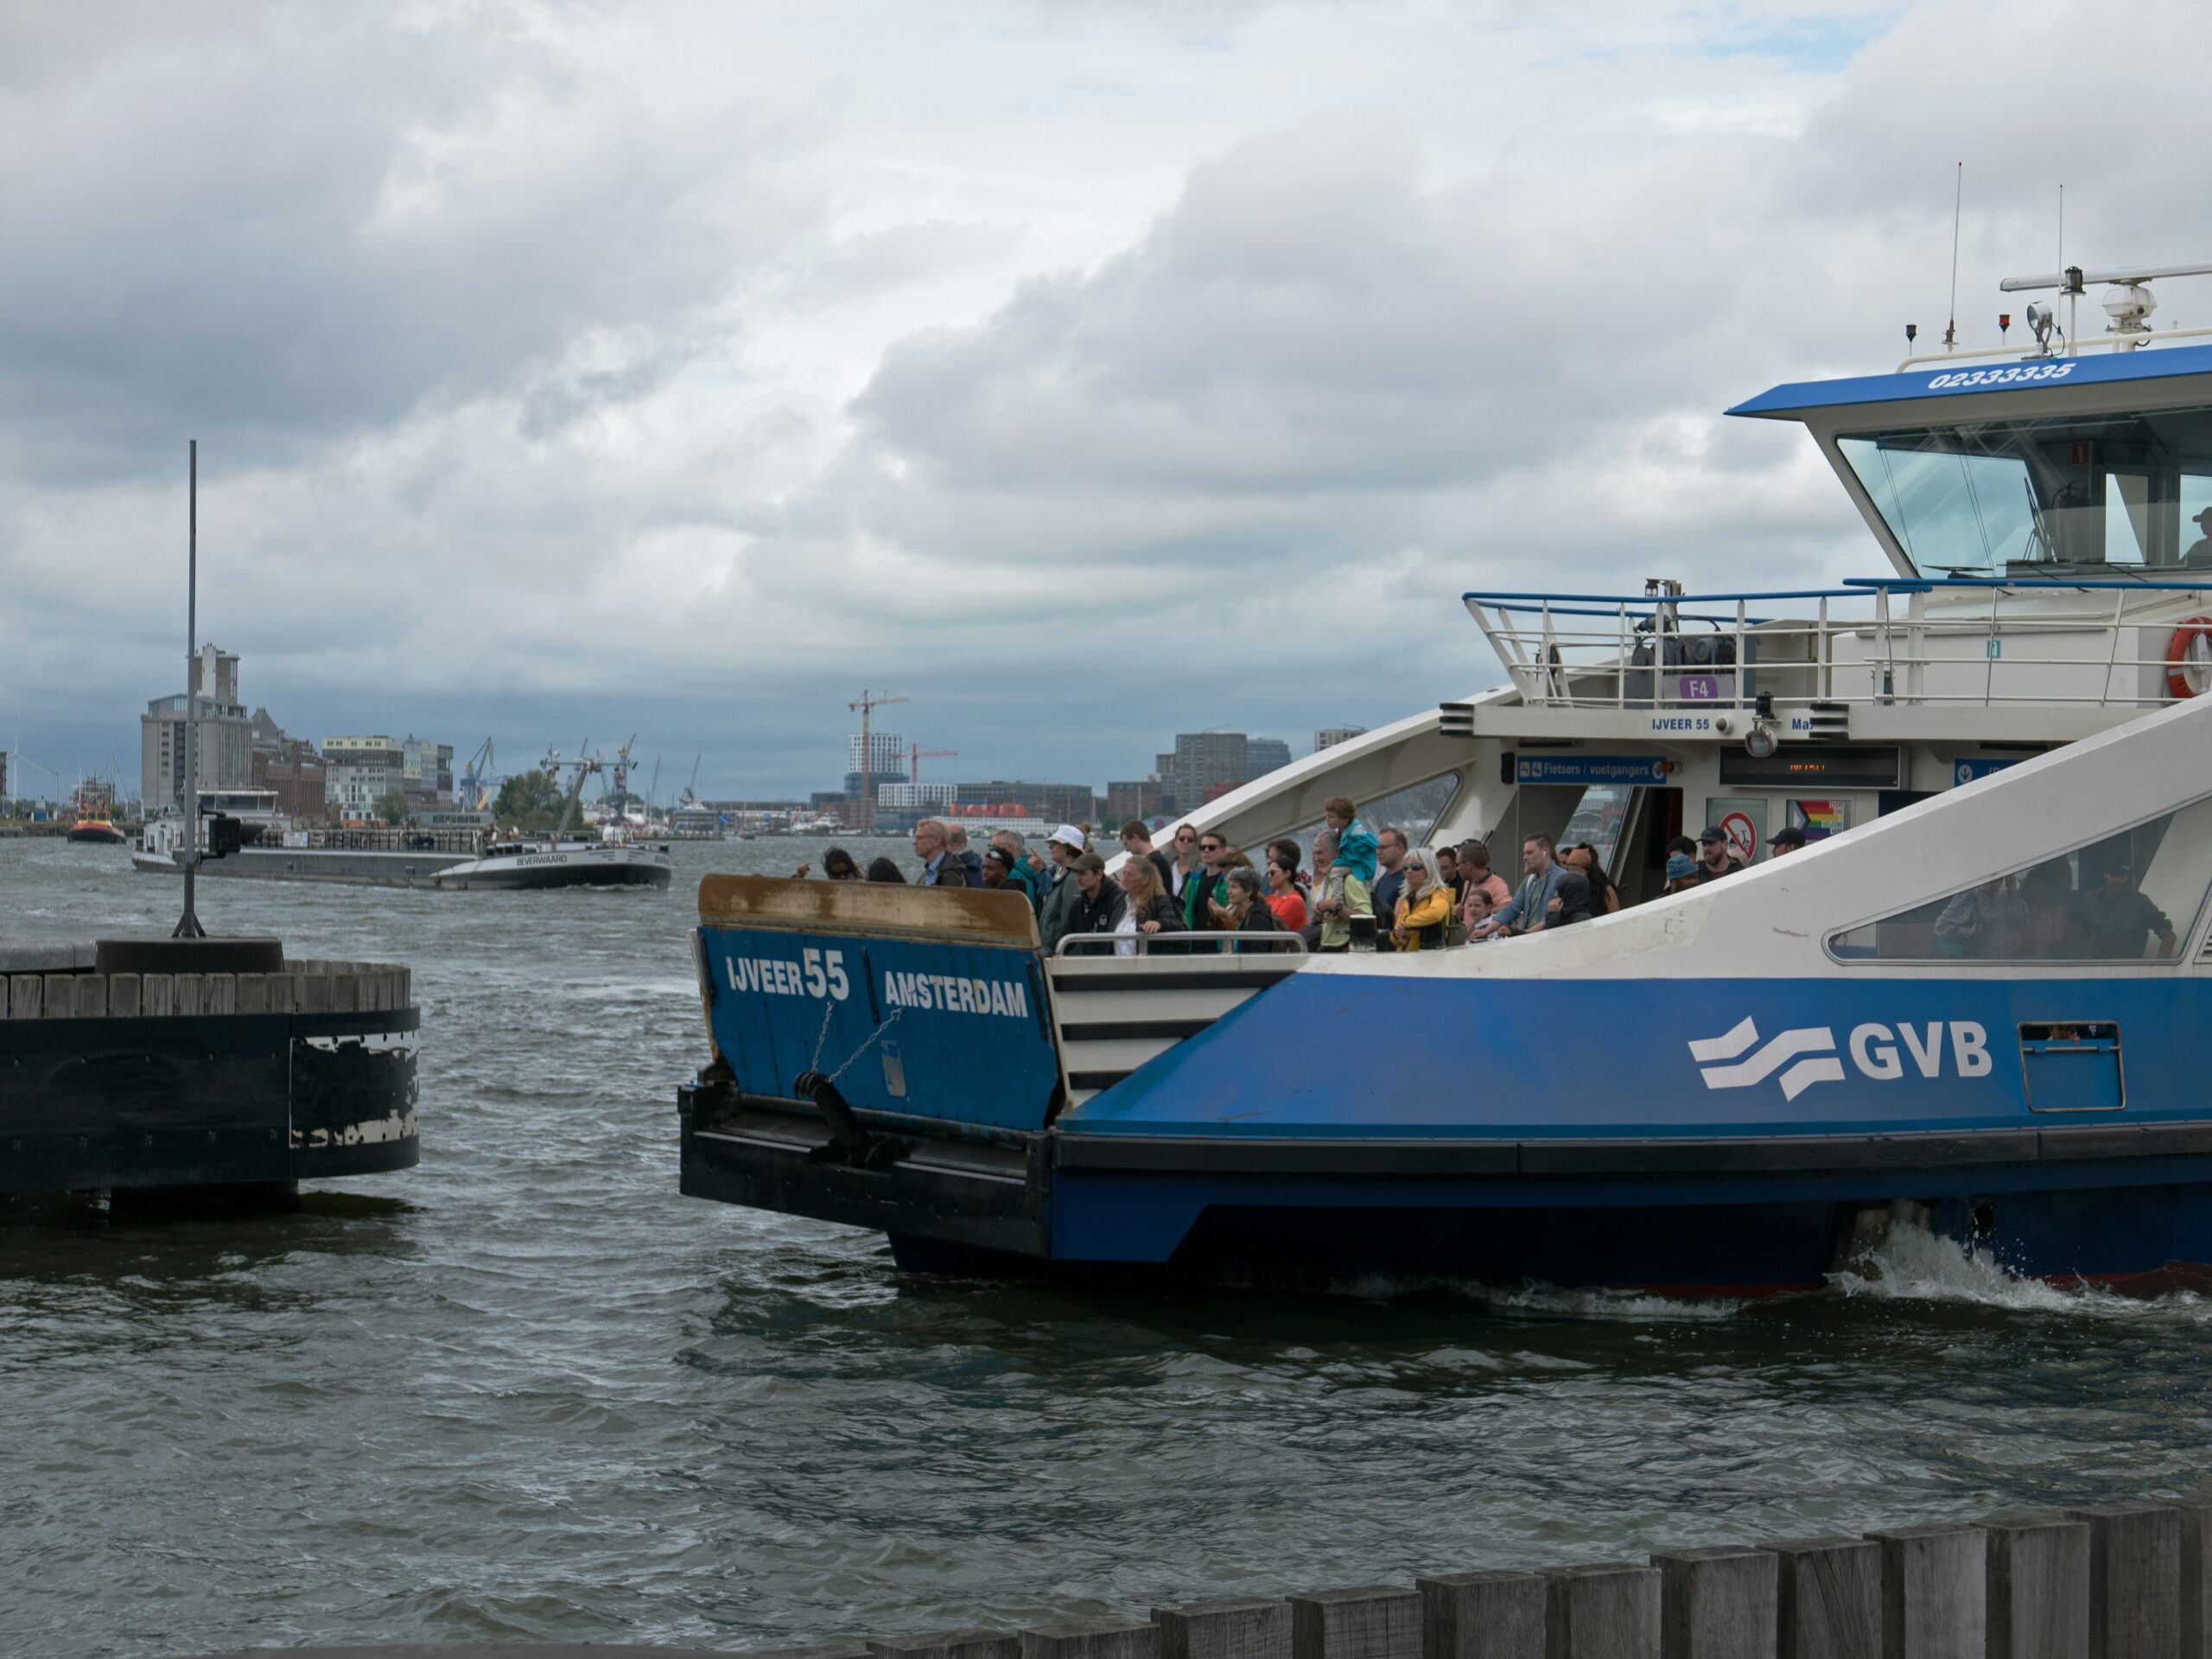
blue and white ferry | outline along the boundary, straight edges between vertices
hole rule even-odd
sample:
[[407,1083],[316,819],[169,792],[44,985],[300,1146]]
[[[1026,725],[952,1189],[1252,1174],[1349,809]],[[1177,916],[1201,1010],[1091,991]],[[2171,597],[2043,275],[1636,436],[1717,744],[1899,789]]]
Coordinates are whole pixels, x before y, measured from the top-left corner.
[[[1805,424],[1888,556],[1889,572],[1825,590],[1692,594],[1661,580],[1639,595],[1472,592],[1464,596],[1510,682],[1331,748],[1211,804],[1194,821],[1248,846],[1309,830],[1339,793],[1423,843],[1485,839],[1510,880],[1526,834],[1591,842],[1628,902],[1618,914],[1503,942],[1414,953],[1045,955],[1019,895],[729,877],[702,881],[696,957],[714,1058],[680,1098],[686,1192],[881,1230],[906,1268],[1452,1273],[1492,1280],[1748,1294],[1818,1284],[1901,1207],[2023,1274],[2125,1281],[2212,1263],[2212,1103],[2203,1077],[2212,943],[2212,347],[2151,334],[2146,272],[2048,278],[2064,302],[2107,280],[2107,333],[2075,342],[2037,306],[2028,354],[1958,353],[1867,378],[1776,387],[1730,412]],[[1726,826],[1751,868],[1692,892],[1660,898],[1668,839],[1709,823]],[[1785,824],[1813,842],[1788,859],[1763,856]]]

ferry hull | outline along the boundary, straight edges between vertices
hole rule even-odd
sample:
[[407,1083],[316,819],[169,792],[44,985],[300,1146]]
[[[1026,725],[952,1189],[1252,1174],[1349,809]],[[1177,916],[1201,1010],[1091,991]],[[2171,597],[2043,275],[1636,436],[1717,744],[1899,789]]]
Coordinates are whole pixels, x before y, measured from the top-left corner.
[[487,858],[459,863],[438,874],[434,883],[437,887],[466,890],[538,890],[569,887],[668,887],[672,881],[673,868],[666,855],[645,848],[575,849]]
[[[1281,976],[1072,1108],[1064,1103],[1088,1073],[1058,1046],[1087,1018],[1092,1049],[1158,1029],[1127,989],[1078,993],[1027,948],[985,938],[876,938],[838,927],[838,907],[874,901],[787,882],[761,900],[813,906],[793,922],[702,928],[698,957],[720,1071],[684,1094],[683,1190],[700,1195],[883,1230],[903,1263],[1331,1276],[1369,1272],[1741,1293],[1815,1285],[1850,1261],[1871,1216],[1903,1204],[2025,1275],[2122,1278],[2212,1260],[2212,1126],[2190,1034],[2212,1026],[2212,983],[2193,974],[2052,978],[1491,978],[1453,972],[1450,960],[1317,959]],[[809,1081],[831,1070],[853,1121],[888,1147],[867,1160],[834,1130]],[[2050,1041],[2053,1030],[2125,1030],[2120,1042]]]
[[[432,888],[440,872],[467,860],[464,854],[362,849],[253,847],[201,862],[198,872],[202,878],[298,881],[346,886],[407,888]],[[149,874],[181,875],[181,867],[173,855],[141,850],[132,853],[133,868]]]
[[[1521,1147],[1490,1147],[1488,1159],[1432,1142],[1313,1141],[1285,1156],[1231,1147],[1096,1147],[1095,1138],[1052,1130],[989,1142],[910,1135],[908,1154],[881,1169],[855,1167],[820,1116],[801,1103],[745,1100],[723,1084],[683,1090],[682,1184],[685,1193],[883,1231],[900,1268],[966,1274],[1129,1271],[1246,1280],[1339,1283],[1367,1274],[1748,1296],[1816,1287],[1852,1263],[1897,1211],[2024,1276],[2123,1281],[2212,1262],[2212,1128],[2180,1125],[2140,1135],[2142,1145],[1979,1131],[1913,1147],[1738,1144],[1652,1154],[1639,1171],[1611,1148],[1580,1169],[1523,1170]],[[1533,1151],[1532,1165],[1566,1163],[1556,1147]]]

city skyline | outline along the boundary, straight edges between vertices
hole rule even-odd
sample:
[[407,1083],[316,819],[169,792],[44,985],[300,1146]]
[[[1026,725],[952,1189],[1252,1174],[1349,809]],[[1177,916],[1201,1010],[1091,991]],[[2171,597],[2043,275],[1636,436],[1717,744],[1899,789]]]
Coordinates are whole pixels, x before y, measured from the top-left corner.
[[[257,751],[274,751],[276,740],[306,747],[313,760],[329,764],[334,775],[345,758],[334,751],[345,747],[391,750],[391,780],[366,772],[358,780],[330,779],[331,801],[364,809],[404,775],[421,794],[422,751],[435,750],[447,796],[454,789],[454,745],[417,739],[410,728],[404,738],[330,734],[298,740],[264,701],[242,701],[240,675],[243,655],[207,640],[190,660],[192,683],[202,699],[199,739],[203,782],[209,787],[253,787],[250,763]],[[181,732],[185,693],[179,691],[145,700],[141,715],[140,768],[135,779],[117,765],[120,796],[158,804],[173,800],[181,789]],[[1202,737],[1227,736],[1267,756],[1236,779],[1243,782],[1286,764],[1299,751],[1280,738],[1214,727],[1203,733],[1179,734],[1179,744]],[[910,761],[910,742],[904,733],[876,730],[870,734],[882,788],[906,783]],[[13,771],[18,757],[1,749],[10,770],[0,778],[0,798],[66,800],[78,776],[105,779],[109,773],[90,768],[69,774],[70,783],[40,790],[37,779],[19,779]],[[829,793],[830,785],[817,785],[783,795],[761,791],[741,796],[699,791],[701,799],[781,798],[803,801]],[[855,791],[862,735],[856,730],[845,734],[846,768],[837,789]],[[507,750],[529,759],[493,774],[494,779],[536,766],[553,744],[541,749],[526,745]],[[1308,753],[1363,728],[1333,726],[1314,731]],[[1002,772],[1005,778],[1032,783],[1081,782],[1047,777],[1048,768]],[[1172,800],[1176,778],[1154,769],[1119,769],[1128,778],[1167,781]],[[958,751],[922,751],[935,766],[957,758]],[[1090,783],[1103,804],[1116,780],[1108,778]],[[651,772],[652,760],[632,762],[633,774]],[[373,769],[385,766],[378,757],[361,757]],[[600,743],[592,751],[606,756],[612,750]],[[1166,753],[1155,754],[1155,763],[1174,759]],[[949,787],[958,779],[935,779]]]

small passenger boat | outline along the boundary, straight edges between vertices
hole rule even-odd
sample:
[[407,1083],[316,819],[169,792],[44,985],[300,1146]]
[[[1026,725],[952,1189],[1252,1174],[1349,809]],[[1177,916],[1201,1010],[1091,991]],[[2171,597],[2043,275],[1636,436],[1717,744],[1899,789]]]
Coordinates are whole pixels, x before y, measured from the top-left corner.
[[[2039,308],[2034,351],[1905,363],[1891,374],[1779,387],[1731,412],[1805,423],[1888,556],[1891,574],[1825,589],[1694,594],[1662,581],[1640,595],[1476,592],[1465,595],[1509,682],[1336,746],[1211,803],[1189,820],[1247,847],[1309,830],[1338,794],[1423,845],[1484,839],[1510,876],[1524,836],[1585,843],[1624,896],[1618,913],[1503,942],[1414,953],[1045,955],[1020,895],[729,876],[702,882],[696,956],[714,1058],[680,1096],[684,1192],[882,1230],[909,1268],[1453,1273],[1489,1280],[1746,1294],[1818,1284],[1900,1205],[2020,1274],[2127,1281],[2212,1265],[2212,1108],[2201,1084],[2212,948],[2212,346],[2151,344],[2144,272],[2111,272],[2106,335],[2074,342]],[[1690,892],[1661,897],[1669,842],[1698,824],[1719,827],[1750,868]],[[1785,859],[1765,855],[1784,827],[1811,842]],[[2102,278],[2066,271],[2063,297]]]

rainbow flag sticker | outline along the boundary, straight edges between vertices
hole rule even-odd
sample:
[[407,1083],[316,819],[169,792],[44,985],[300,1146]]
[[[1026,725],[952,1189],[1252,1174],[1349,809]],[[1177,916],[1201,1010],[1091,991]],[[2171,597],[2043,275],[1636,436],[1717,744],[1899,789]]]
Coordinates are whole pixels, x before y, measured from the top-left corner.
[[1787,803],[1788,821],[1791,826],[1803,830],[1808,841],[1821,840],[1848,828],[1850,822],[1850,802],[1843,800],[1821,799],[1793,799]]

